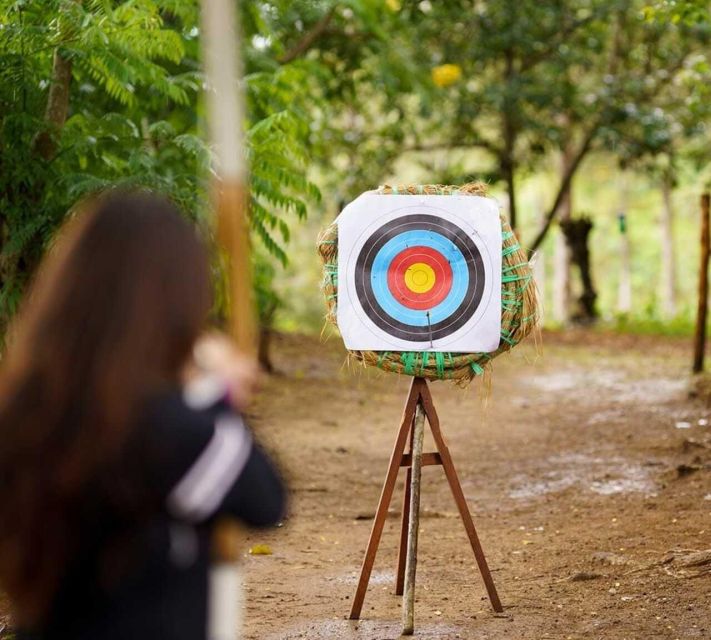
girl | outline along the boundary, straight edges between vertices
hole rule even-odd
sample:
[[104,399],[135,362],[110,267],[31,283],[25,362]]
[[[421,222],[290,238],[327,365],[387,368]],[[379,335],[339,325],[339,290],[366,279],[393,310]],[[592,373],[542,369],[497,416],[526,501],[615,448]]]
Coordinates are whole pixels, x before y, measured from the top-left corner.
[[282,517],[285,491],[272,465],[253,441],[238,412],[250,396],[255,373],[224,339],[201,341],[211,303],[208,256],[194,229],[169,202],[147,193],[114,192],[94,200],[69,225],[43,265],[12,331],[0,374],[0,587],[11,596],[19,639],[125,640],[129,639],[200,640],[206,638],[209,540],[217,516],[228,515],[255,526],[275,525]]

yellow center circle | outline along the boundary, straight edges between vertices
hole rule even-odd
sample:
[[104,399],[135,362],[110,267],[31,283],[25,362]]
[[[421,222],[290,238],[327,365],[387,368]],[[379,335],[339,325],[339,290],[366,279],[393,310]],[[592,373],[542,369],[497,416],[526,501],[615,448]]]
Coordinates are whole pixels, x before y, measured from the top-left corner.
[[434,286],[436,278],[434,270],[428,265],[424,263],[414,263],[405,271],[405,283],[408,289],[413,292],[419,294],[428,292]]

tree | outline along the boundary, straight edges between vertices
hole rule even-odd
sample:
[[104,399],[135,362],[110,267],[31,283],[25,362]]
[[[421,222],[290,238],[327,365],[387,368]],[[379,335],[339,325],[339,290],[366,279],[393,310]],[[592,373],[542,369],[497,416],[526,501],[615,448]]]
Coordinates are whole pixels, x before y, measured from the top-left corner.
[[[178,202],[196,220],[207,229],[205,184],[210,153],[202,141],[200,92],[202,80],[198,56],[198,12],[196,2],[176,0],[144,0],[118,3],[99,0],[0,0],[0,225],[3,231],[0,252],[0,324],[6,324],[45,246],[73,202],[86,193],[112,185],[146,186],[162,190]],[[316,187],[306,178],[305,148],[309,132],[306,110],[305,70],[286,64],[264,65],[255,47],[248,60],[249,127],[247,137],[252,171],[250,221],[266,252],[285,262],[284,244],[289,236],[288,212],[302,218],[306,213],[306,199],[319,197]],[[248,16],[254,16],[255,4],[248,9]]]
[[[693,29],[681,24],[662,23],[645,20],[638,3],[624,3],[613,11],[607,33],[609,41],[606,52],[591,69],[585,82],[577,82],[577,109],[571,113],[571,121],[579,125],[578,138],[582,141],[578,153],[581,159],[595,149],[607,149],[617,153],[627,144],[636,145],[647,152],[659,151],[667,141],[669,130],[663,115],[663,107],[668,98],[668,93],[683,76],[694,55],[705,51],[708,35],[705,29]],[[548,214],[547,220],[532,243],[532,249],[540,245],[557,213],[560,202],[558,196]]]
[[[632,168],[645,173],[661,192],[662,204],[659,219],[661,254],[661,273],[659,294],[661,314],[668,320],[677,314],[676,293],[676,268],[675,263],[673,190],[678,181],[679,165],[691,159],[698,169],[709,160],[705,147],[700,155],[698,146],[708,140],[706,125],[711,115],[708,98],[711,69],[706,51],[711,33],[711,24],[699,20],[703,13],[686,11],[682,14],[667,15],[668,19],[661,21],[658,14],[645,13],[651,26],[645,27],[660,34],[658,44],[662,57],[676,55],[676,63],[668,72],[668,81],[660,85],[650,105],[629,105],[628,110],[636,109],[635,117],[614,133],[610,147],[617,155],[621,168]],[[655,20],[649,20],[650,15],[656,16]]]
[[[615,2],[587,2],[543,3],[527,0],[515,6],[509,3],[476,3],[469,0],[443,3],[421,3],[401,10],[413,31],[412,38],[418,45],[415,55],[424,72],[444,63],[456,63],[462,70],[462,81],[433,92],[438,104],[420,130],[415,149],[447,148],[483,149],[494,160],[495,170],[492,178],[505,182],[512,225],[518,225],[517,174],[533,165],[546,151],[570,145],[569,125],[564,116],[569,112],[579,116],[576,70],[590,65],[589,60],[604,51],[605,42],[598,32],[602,30]],[[589,147],[591,136],[583,134],[578,143],[555,200],[556,209],[564,196],[571,178]],[[442,39],[443,28],[448,36]]]
[[529,0],[513,5],[505,3],[477,3],[470,0],[441,3],[421,3],[404,5],[398,14],[412,41],[411,57],[419,64],[421,76],[445,62],[461,67],[461,80],[442,87],[431,86],[429,111],[414,132],[416,139],[407,148],[429,152],[435,149],[481,149],[494,160],[493,179],[503,181],[507,189],[511,222],[518,225],[517,175],[536,166],[548,152],[565,153],[566,158],[554,196],[546,212],[545,222],[529,245],[533,250],[540,245],[569,194],[571,182],[586,156],[594,150],[613,146],[619,131],[654,109],[657,92],[681,69],[690,51],[690,40],[680,41],[673,36],[681,25],[653,24],[643,18],[643,4],[611,0],[570,0],[559,3],[541,3]]

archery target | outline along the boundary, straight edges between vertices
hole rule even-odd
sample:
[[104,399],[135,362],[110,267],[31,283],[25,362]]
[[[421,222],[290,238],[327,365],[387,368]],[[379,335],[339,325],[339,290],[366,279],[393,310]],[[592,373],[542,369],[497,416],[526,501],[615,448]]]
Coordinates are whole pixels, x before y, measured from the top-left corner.
[[347,347],[353,350],[450,351],[463,352],[494,351],[498,346],[500,334],[501,232],[497,205],[491,199],[473,196],[401,196],[366,193],[349,205],[339,217],[339,283],[338,324]]

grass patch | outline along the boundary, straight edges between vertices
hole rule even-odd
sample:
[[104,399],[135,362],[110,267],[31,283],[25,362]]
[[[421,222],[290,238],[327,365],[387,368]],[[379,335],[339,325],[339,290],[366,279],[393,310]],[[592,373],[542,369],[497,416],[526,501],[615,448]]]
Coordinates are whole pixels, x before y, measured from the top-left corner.
[[693,335],[694,331],[694,323],[689,317],[679,316],[669,320],[651,316],[619,315],[608,321],[601,323],[601,327],[610,329],[616,332],[637,335],[655,335],[679,337],[688,337]]

